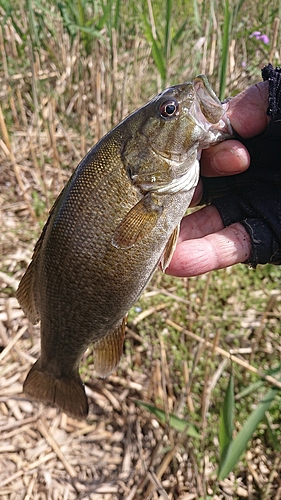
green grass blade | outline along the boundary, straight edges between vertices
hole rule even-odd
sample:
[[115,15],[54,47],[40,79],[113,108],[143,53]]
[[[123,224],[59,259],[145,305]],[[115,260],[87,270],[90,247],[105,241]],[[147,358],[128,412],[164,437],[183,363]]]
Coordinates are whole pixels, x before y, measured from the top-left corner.
[[[255,382],[247,387],[237,394],[236,393],[235,399],[236,401],[241,399],[245,397],[254,392],[257,392],[258,389],[264,385],[264,380],[262,377],[262,379]],[[281,367],[280,365],[276,367],[265,371],[263,375],[264,377],[267,375],[273,376],[276,378],[277,375],[281,375]]]
[[116,0],[115,8],[114,25],[115,30],[118,31],[120,23],[121,17],[121,11],[120,13],[121,7],[121,0]]
[[266,413],[264,419],[265,422],[267,427],[267,431],[269,442],[271,443],[274,450],[279,453],[281,452],[281,448],[279,440],[277,435],[272,425],[272,423],[268,413]]
[[179,29],[175,34],[172,39],[172,41],[173,45],[177,45],[182,35],[185,31],[187,25],[187,21],[184,21],[184,22]]
[[196,429],[195,426],[189,425],[187,421],[178,417],[174,414],[170,414],[167,421],[166,415],[164,411],[156,407],[142,401],[134,400],[135,403],[144,408],[154,415],[155,415],[158,420],[162,423],[166,423],[172,428],[180,432],[184,432],[191,437],[197,438],[201,438],[201,436]]
[[33,7],[32,2],[31,0],[27,0],[27,10],[29,14],[28,18],[29,22],[29,29],[32,43],[33,47],[37,46],[37,49],[40,45],[39,37],[37,27],[35,20],[34,10]]
[[77,32],[78,30],[82,33],[89,35],[92,39],[95,37],[103,37],[103,35],[101,31],[96,29],[93,27],[89,27],[85,25],[86,26],[74,26],[77,28]]
[[242,454],[246,449],[248,441],[249,441],[261,420],[264,418],[266,412],[278,393],[278,388],[273,388],[268,391],[261,402],[257,405],[256,409],[252,412],[250,416],[236,437],[231,443],[228,449],[227,456],[219,470],[218,477],[219,480],[223,480],[233,469],[237,463],[240,458]]
[[84,25],[85,27],[85,15],[84,4],[82,0],[77,0],[77,4],[78,22],[79,26],[83,27]]
[[154,38],[151,27],[146,18],[144,16],[145,34],[145,35],[147,39],[151,46],[152,56],[159,72],[160,76],[161,76],[162,84],[165,84],[166,78],[166,69],[165,60],[163,56],[163,51],[160,43]]
[[232,16],[229,5],[229,1],[225,0],[224,18],[223,33],[222,47],[221,60],[220,83],[220,89],[219,96],[220,100],[224,100],[226,86],[227,68],[228,64],[229,42],[229,36],[231,28],[232,20]]
[[234,381],[233,376],[231,373],[225,396],[221,412],[219,434],[220,449],[221,459],[221,466],[224,462],[224,460],[227,455],[227,452],[232,441],[233,427],[234,405]]
[[196,25],[198,29],[201,27],[201,22],[198,7],[198,2],[197,0],[193,0],[193,4],[194,20]]
[[165,36],[165,53],[166,65],[167,65],[170,54],[171,31],[171,26],[172,6],[172,0],[166,0],[166,17]]
[[155,39],[153,37],[152,42],[152,55],[156,65],[161,77],[162,83],[164,85],[165,85],[166,77],[166,68],[163,56],[159,47]]

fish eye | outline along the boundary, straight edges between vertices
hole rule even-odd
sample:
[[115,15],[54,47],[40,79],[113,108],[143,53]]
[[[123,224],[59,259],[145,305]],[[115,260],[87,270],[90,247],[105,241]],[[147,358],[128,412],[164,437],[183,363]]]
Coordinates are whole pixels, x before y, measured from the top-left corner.
[[159,111],[160,115],[164,118],[171,118],[177,115],[178,113],[179,106],[178,102],[174,99],[170,100],[168,100],[161,103],[159,107]]

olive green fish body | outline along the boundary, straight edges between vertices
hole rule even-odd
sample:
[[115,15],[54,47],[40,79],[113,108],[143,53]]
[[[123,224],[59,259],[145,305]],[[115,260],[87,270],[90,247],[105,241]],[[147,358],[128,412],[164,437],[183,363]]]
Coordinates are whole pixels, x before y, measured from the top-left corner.
[[[198,96],[202,89],[202,78],[195,83],[188,83],[168,89],[127,118],[101,140],[83,159],[55,203],[35,249],[32,261],[20,284],[17,296],[22,307],[32,323],[41,320],[41,356],[30,371],[24,385],[24,391],[33,398],[55,404],[71,415],[81,419],[87,415],[88,405],[78,370],[81,357],[90,343],[94,343],[93,352],[97,374],[105,376],[116,367],[122,353],[126,317],[129,310],[141,294],[159,263],[165,268],[170,260],[176,242],[179,224],[191,200],[199,175],[197,155],[199,150],[228,136],[225,124],[221,119],[224,111],[218,112],[218,102],[203,84],[203,96],[208,98],[207,106]],[[212,122],[210,99],[216,103],[215,126]]]

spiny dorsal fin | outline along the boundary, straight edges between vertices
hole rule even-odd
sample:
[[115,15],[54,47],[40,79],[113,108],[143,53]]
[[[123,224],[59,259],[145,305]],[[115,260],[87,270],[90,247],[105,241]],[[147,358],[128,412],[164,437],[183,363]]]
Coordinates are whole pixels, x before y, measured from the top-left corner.
[[126,317],[124,317],[120,325],[114,330],[98,341],[94,343],[93,349],[94,365],[97,375],[101,377],[105,377],[111,373],[117,366],[120,360],[121,356],[123,352],[123,347],[125,335]]
[[128,213],[117,228],[113,237],[112,244],[117,248],[131,248],[136,242],[142,238],[154,228],[163,210],[163,207],[159,206],[154,203],[150,194],[148,194],[137,203]]

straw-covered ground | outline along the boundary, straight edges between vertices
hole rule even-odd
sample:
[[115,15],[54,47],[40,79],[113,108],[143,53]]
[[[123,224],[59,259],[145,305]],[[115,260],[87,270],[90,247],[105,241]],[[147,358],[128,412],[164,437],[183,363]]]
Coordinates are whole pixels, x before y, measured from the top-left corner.
[[[89,418],[84,422],[76,421],[55,409],[29,400],[22,392],[22,385],[28,371],[40,353],[40,325],[32,326],[23,314],[15,297],[15,291],[32,255],[33,248],[55,198],[82,156],[99,138],[125,115],[156,93],[165,77],[155,73],[157,50],[147,42],[152,39],[139,22],[139,8],[129,1],[122,24],[106,17],[107,1],[99,3],[93,21],[96,30],[92,46],[88,24],[77,35],[71,2],[59,7],[57,2],[39,0],[35,2],[0,2],[0,50],[1,56],[0,79],[0,440],[0,498],[4,500],[135,500],[178,499],[183,500],[214,499],[280,500],[281,496],[281,472],[280,391],[249,443],[246,452],[224,481],[218,481],[220,415],[231,371],[234,375],[235,387],[234,432],[235,436],[269,388],[280,383],[281,342],[280,337],[280,270],[273,266],[261,267],[254,271],[243,265],[195,278],[179,280],[157,273],[141,299],[129,315],[124,354],[117,372],[104,380],[95,378],[90,346],[81,363],[81,376],[85,383],[90,405]],[[178,25],[177,37],[166,48],[166,78],[185,80],[204,70],[218,84],[217,62],[223,24],[215,12],[220,12],[218,1],[201,26],[200,18],[185,31]],[[258,59],[266,62],[268,54],[277,54],[278,36],[268,51],[254,39],[250,39],[254,52],[250,59],[244,39],[239,38],[242,28],[248,33],[254,19],[246,11],[240,19],[235,9],[235,29],[229,42],[230,66],[227,82],[232,91],[259,79]],[[154,22],[151,2],[146,2],[150,10],[145,13],[157,41],[163,35],[161,23]],[[275,26],[272,33],[277,34],[279,24],[273,19],[277,12],[266,4],[263,8],[269,26]],[[155,2],[155,14],[162,20],[161,5]],[[114,13],[122,2],[107,2]],[[208,15],[208,3],[202,2],[202,15]],[[186,33],[183,45],[176,47],[182,33]],[[263,14],[254,2],[257,18]],[[173,5],[182,13],[179,1]],[[191,20],[191,6],[185,4]]]
[[[56,410],[28,400],[22,393],[22,384],[29,368],[39,355],[39,328],[28,323],[14,296],[20,278],[30,259],[34,242],[38,232],[38,221],[32,221],[29,204],[19,192],[15,166],[20,162],[20,174],[25,185],[32,185],[37,172],[30,168],[30,149],[22,130],[13,135],[17,161],[9,158],[1,140],[1,240],[0,341],[1,345],[0,362],[1,375],[0,386],[0,496],[4,499],[105,499],[171,499],[192,500],[208,494],[215,499],[248,498],[253,500],[271,498],[277,500],[281,497],[280,454],[258,436],[253,443],[239,472],[231,473],[227,480],[217,483],[215,457],[218,446],[218,416],[222,397],[220,387],[216,395],[212,392],[225,369],[229,352],[234,353],[233,361],[246,365],[246,370],[238,364],[238,371],[243,370],[241,387],[246,385],[251,360],[257,368],[260,355],[268,367],[268,359],[280,359],[280,296],[278,288],[273,288],[266,278],[256,282],[257,287],[246,291],[252,302],[250,310],[239,302],[239,289],[244,278],[231,277],[234,289],[229,289],[223,316],[214,309],[223,298],[218,296],[209,313],[203,308],[214,299],[208,289],[212,284],[212,275],[202,277],[199,285],[166,278],[164,285],[159,272],[135,310],[128,324],[126,350],[117,373],[105,380],[95,379],[90,351],[82,364],[82,373],[90,403],[90,413],[86,422],[75,421]],[[145,401],[179,415],[191,415],[197,431],[205,443],[161,422],[135,401]],[[186,342],[187,358],[176,359],[176,353],[170,352],[178,343]],[[218,331],[225,327],[228,334],[223,345],[227,349],[220,348]],[[237,323],[241,340],[237,343],[228,323]],[[41,134],[40,146],[46,153],[50,146],[47,135]],[[46,182],[50,181],[53,172],[51,166],[46,169]],[[219,273],[213,279],[219,289],[222,283]],[[208,429],[210,412],[214,415],[213,429]],[[63,134],[58,130],[56,140],[64,142]],[[204,324],[208,333],[203,333],[203,339],[195,332],[201,332]],[[255,298],[262,299],[262,310],[255,303]],[[277,414],[274,423],[276,429],[281,418]],[[201,422],[195,417],[196,411],[204,417]],[[277,281],[273,273],[271,282]],[[194,331],[185,330],[186,325]]]

